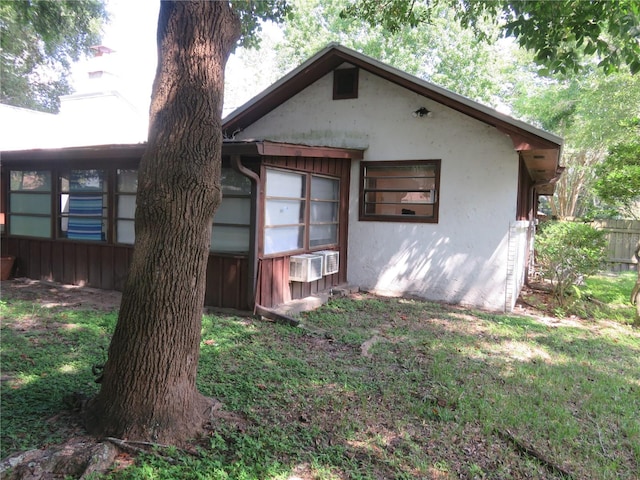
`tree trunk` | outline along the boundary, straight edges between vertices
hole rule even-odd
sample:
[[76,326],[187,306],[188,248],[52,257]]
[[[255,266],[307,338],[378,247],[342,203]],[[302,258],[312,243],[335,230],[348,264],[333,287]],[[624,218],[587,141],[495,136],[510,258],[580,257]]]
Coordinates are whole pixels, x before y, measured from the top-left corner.
[[560,219],[570,218],[583,215],[587,204],[592,200],[588,193],[591,185],[594,180],[593,171],[595,165],[603,161],[607,151],[597,150],[584,150],[571,153],[565,153],[565,161],[567,168],[556,185],[556,191],[550,202],[553,216]]
[[206,1],[162,1],[158,26],[158,65],[152,96],[148,145],[139,168],[136,217],[136,242],[128,278],[123,293],[118,322],[111,343],[99,394],[88,403],[85,415],[87,428],[94,434],[165,443],[175,443],[195,435],[207,418],[212,402],[198,392],[195,384],[199,353],[202,310],[204,302],[207,264],[213,215],[221,199],[220,174],[222,141],[221,126],[225,64],[240,34],[240,23],[228,2]]

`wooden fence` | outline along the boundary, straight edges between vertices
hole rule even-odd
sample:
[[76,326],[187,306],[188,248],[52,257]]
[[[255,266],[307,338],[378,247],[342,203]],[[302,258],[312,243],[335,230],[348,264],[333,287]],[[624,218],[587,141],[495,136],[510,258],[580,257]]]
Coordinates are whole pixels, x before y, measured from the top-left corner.
[[640,221],[630,220],[598,220],[593,222],[594,227],[607,233],[608,246],[607,263],[607,270],[617,272],[631,270],[636,270],[638,267],[634,254],[635,249],[637,244],[640,239]]

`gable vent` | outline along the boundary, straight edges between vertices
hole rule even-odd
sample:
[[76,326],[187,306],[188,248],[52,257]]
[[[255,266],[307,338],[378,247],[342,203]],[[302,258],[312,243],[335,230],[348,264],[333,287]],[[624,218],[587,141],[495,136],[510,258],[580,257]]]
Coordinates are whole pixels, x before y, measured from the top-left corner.
[[333,100],[344,99],[349,99],[358,98],[358,68],[340,68],[335,70],[334,69],[333,84]]

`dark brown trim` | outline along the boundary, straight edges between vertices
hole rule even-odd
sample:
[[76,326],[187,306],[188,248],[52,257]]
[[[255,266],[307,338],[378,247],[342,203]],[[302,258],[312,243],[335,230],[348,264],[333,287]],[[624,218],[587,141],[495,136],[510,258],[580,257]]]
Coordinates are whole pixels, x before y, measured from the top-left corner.
[[[132,161],[139,162],[146,149],[146,144],[130,144],[128,145],[102,145],[98,146],[6,151],[1,152],[3,164],[11,164],[15,162],[20,162],[21,167],[26,168],[30,163],[47,162],[75,162],[79,165],[89,162],[100,166],[102,161],[108,162],[119,161]],[[235,155],[250,156],[274,156],[320,158],[353,159],[363,159],[363,150],[357,149],[330,147],[320,147],[267,141],[240,141],[226,140],[223,142],[222,153],[223,157]]]
[[77,160],[83,162],[101,160],[134,160],[139,161],[146,148],[146,144],[129,144],[127,145],[104,145],[81,147],[76,147],[45,149],[39,149],[12,151],[2,151],[2,162],[25,161],[68,161]]
[[363,151],[358,149],[353,149],[329,147],[321,147],[265,141],[241,141],[225,140],[223,144],[222,156],[231,156],[235,155],[248,156],[298,157],[313,158],[358,159],[363,158]]

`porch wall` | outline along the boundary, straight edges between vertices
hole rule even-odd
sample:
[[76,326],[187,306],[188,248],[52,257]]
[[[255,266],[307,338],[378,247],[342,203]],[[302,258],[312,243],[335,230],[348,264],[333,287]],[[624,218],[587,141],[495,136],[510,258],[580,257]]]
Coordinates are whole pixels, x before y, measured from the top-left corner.
[[[16,257],[13,276],[76,285],[81,285],[101,289],[122,291],[125,284],[133,252],[132,246],[87,243],[44,239],[2,237],[2,255],[12,255]],[[210,254],[207,269],[205,305],[210,306],[246,310],[252,308],[247,289],[248,281],[248,262],[246,256],[223,255]]]

